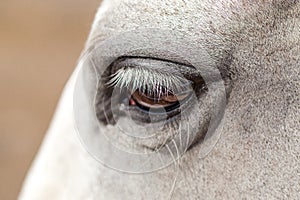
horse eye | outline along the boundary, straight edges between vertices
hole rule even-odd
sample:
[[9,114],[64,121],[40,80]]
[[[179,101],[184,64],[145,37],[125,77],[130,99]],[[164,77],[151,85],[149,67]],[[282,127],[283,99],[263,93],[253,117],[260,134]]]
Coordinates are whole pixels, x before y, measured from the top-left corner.
[[179,117],[182,112],[188,113],[190,108],[194,105],[195,98],[198,93],[203,93],[206,85],[201,76],[194,67],[169,61],[152,58],[132,57],[121,57],[112,63],[103,75],[103,82],[96,99],[98,120],[113,124],[120,119],[124,117],[129,117],[135,120],[144,123],[161,122],[172,118]]

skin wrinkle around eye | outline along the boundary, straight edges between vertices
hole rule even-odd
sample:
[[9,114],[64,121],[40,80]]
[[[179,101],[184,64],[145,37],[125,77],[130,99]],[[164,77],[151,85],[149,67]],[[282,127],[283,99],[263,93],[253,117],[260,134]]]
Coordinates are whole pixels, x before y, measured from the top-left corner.
[[[188,63],[188,66],[195,66],[201,72],[201,76],[204,75],[206,83],[213,83],[217,80],[223,82],[229,81],[228,74],[225,70],[217,70],[216,66],[225,68],[221,65],[216,64],[211,60],[209,55],[205,51],[198,42],[191,40],[186,41],[186,34],[165,30],[161,30],[161,32],[151,29],[147,30],[136,30],[132,32],[124,33],[119,36],[113,36],[104,42],[99,44],[101,48],[94,47],[94,50],[92,58],[95,68],[98,73],[98,75],[104,73],[108,78],[109,74],[109,70],[101,71],[118,58],[127,57],[143,57],[152,58],[160,60],[170,60],[174,63]],[[197,139],[202,138],[204,134],[209,130],[210,134],[206,134],[210,137],[215,128],[208,128],[217,126],[219,120],[215,121],[214,125],[203,125],[210,120],[210,116],[203,111],[193,115],[199,117],[194,120],[193,124],[200,124],[201,128],[197,132],[199,133]],[[97,108],[103,107],[103,111],[98,110],[97,118],[101,121],[107,122],[107,115],[111,116],[112,112],[102,112],[105,110],[109,110],[110,105],[109,101],[104,101],[101,107],[100,101],[96,106]],[[97,97],[97,99],[101,98],[106,99],[110,98],[110,92],[99,92],[96,94],[103,94],[103,97]],[[207,106],[203,109],[207,112],[212,109],[215,110],[214,108]],[[109,117],[108,123],[114,124],[114,119]],[[201,103],[207,101],[206,106],[209,102],[208,98]],[[226,93],[230,90],[225,89]],[[100,113],[105,113],[105,115],[98,114]],[[219,118],[223,115],[220,113]],[[146,41],[151,40],[151,43]],[[222,87],[224,86],[221,82]]]
[[[195,139],[192,143],[192,145],[188,150],[192,147],[204,137],[205,133],[206,130],[208,126],[204,121],[209,121],[210,118],[208,114],[203,113],[202,115],[203,119],[198,119],[200,123],[201,128],[197,131],[198,133]],[[116,61],[107,69],[108,72],[104,73],[106,77],[103,78],[103,80],[107,80],[107,77],[110,77],[110,74],[115,72],[116,71],[121,67],[117,65],[120,63],[120,62]],[[203,87],[204,86],[198,87],[196,83],[195,82],[196,85],[194,86],[197,92],[198,99],[199,98],[203,98]],[[98,92],[98,99],[102,99],[101,95],[107,95],[107,93],[111,93],[108,91],[114,88],[111,87],[107,87],[107,88],[103,90]],[[98,110],[97,115],[99,120],[104,122],[106,121],[108,122],[112,120],[106,119],[107,115],[104,119],[103,117],[103,112]],[[135,61],[134,60],[136,59],[136,65],[140,64],[143,65],[142,63],[145,59],[146,58],[140,59],[142,58],[135,58],[129,57],[127,59]],[[155,150],[157,148],[145,143],[141,143],[142,147],[145,147],[151,150]],[[185,73],[189,74],[190,79],[193,75],[193,67],[188,67],[189,70],[186,71],[182,69]],[[108,97],[103,97],[107,99],[105,104],[110,105],[110,95],[106,96]],[[176,127],[176,119],[174,119],[172,124],[174,124],[168,127],[168,129],[172,126]],[[161,139],[157,138],[157,141],[168,140],[170,139],[162,137]],[[122,65],[120,66],[132,67],[135,65]],[[121,59],[121,63],[122,62],[126,61],[126,58],[126,57]],[[101,107],[101,103],[97,103],[97,108]],[[162,68],[166,71],[170,70],[169,69],[168,66],[167,68]],[[162,61],[165,62],[173,65],[175,64],[169,63],[171,61]],[[198,77],[198,79],[201,79],[199,73],[196,77]],[[202,86],[203,82],[198,80],[198,81]],[[147,58],[146,60],[151,60],[151,58]],[[106,86],[105,82],[101,84]],[[210,104],[207,101],[206,105]],[[169,132],[170,131],[166,131],[164,128],[165,132]],[[150,66],[146,66],[151,68],[151,64]],[[209,105],[205,107],[209,108]],[[104,111],[106,114],[107,111]],[[109,110],[109,106],[108,107],[108,111]],[[108,113],[112,113],[109,111]],[[160,67],[159,65],[158,70]],[[175,66],[177,65],[176,63]],[[204,103],[203,106],[205,105]],[[195,77],[194,78],[195,81]]]
[[[208,86],[214,88],[210,91],[216,91],[212,83],[220,82],[221,86],[220,89],[224,88],[222,78],[214,62],[210,58],[203,48],[198,43],[194,44],[190,41],[186,41],[186,35],[173,30],[163,30],[159,31],[149,29],[151,30],[138,30],[124,34],[118,37],[113,36],[105,41],[96,48],[89,57],[88,66],[93,66],[92,70],[98,79],[102,80],[100,75],[106,72],[109,77],[109,71],[106,67],[119,57],[128,56],[137,56],[139,57],[149,55],[156,55],[155,58],[159,57],[162,59],[162,55],[167,55],[174,58],[177,61],[183,58],[183,61],[188,61],[197,67],[197,68],[206,79],[205,81],[209,83]],[[206,133],[205,128],[209,130],[207,135],[211,136],[216,127],[216,123],[212,126],[208,126],[202,125],[211,118],[206,114],[212,108],[208,106],[201,107],[197,105],[192,111],[197,113],[191,114],[194,118],[190,121],[193,127],[201,125],[201,130],[198,132]],[[221,111],[219,108],[225,108],[225,106],[217,106],[213,108],[213,113]],[[205,105],[209,104],[210,100],[207,98],[198,103]],[[91,129],[90,131],[83,131],[86,132],[95,132],[91,128],[93,128],[93,123],[89,126],[84,127],[84,129]],[[93,94],[87,94],[89,99],[97,93],[93,91]],[[106,129],[102,124],[95,123],[94,126],[103,126],[103,130]],[[222,117],[222,113],[213,116],[218,118]],[[115,125],[112,132],[118,133]],[[81,117],[86,116],[85,118],[89,118],[88,113],[87,113]],[[198,129],[193,128],[193,132],[197,132]],[[103,131],[99,129],[99,133],[103,135]],[[93,90],[94,83],[89,88]],[[93,112],[94,108],[87,111],[88,112]],[[223,105],[226,101],[222,102],[217,103]],[[152,42],[148,42],[147,39],[151,39]],[[219,123],[219,119],[213,121]],[[197,110],[203,108],[202,112]],[[90,144],[90,146],[94,146],[97,144]],[[132,43],[132,38],[136,42]],[[227,98],[223,97],[221,99],[225,100]],[[108,102],[105,106],[110,106]],[[95,155],[99,155],[96,151]],[[165,40],[162,42],[162,37]],[[174,43],[174,38],[177,38]],[[151,35],[151,38],[147,37]],[[102,152],[106,152],[104,149]],[[197,48],[194,47],[195,44]]]

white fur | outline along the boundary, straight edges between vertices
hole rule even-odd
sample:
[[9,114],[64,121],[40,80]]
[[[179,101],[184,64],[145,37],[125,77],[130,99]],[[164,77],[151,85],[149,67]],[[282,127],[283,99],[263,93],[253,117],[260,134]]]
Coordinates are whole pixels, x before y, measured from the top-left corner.
[[[299,99],[300,89],[299,72],[300,51],[299,47],[300,29],[300,7],[298,1],[265,1],[205,0],[201,1],[161,0],[148,1],[128,0],[121,1],[113,0],[105,0],[97,13],[84,53],[91,51],[96,43],[104,40],[113,34],[140,28],[165,28],[182,30],[189,33],[193,39],[205,46],[212,57],[221,64],[227,55],[231,54],[231,62],[229,66],[233,79],[232,91],[228,100],[222,137],[212,153],[205,160],[197,160],[197,146],[188,152],[182,161],[173,195],[173,199],[300,199],[300,173],[299,169],[300,151],[300,116]],[[166,199],[170,190],[177,170],[171,167],[153,175],[135,176],[120,174],[104,167],[92,159],[80,144],[75,133],[72,112],[72,91],[75,84],[73,75],[66,87],[50,129],[26,180],[20,196],[21,200],[63,199]],[[114,127],[102,127],[108,131],[114,131]]]

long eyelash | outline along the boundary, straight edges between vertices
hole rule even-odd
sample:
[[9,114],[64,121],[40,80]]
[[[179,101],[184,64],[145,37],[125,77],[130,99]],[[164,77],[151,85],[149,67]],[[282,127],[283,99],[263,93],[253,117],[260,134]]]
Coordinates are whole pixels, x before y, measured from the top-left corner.
[[111,75],[110,79],[107,83],[107,85],[112,87],[127,88],[133,91],[138,90],[143,93],[150,95],[157,95],[159,96],[163,94],[167,94],[171,91],[174,94],[180,94],[185,93],[191,90],[191,82],[178,73],[172,72],[171,71],[169,75],[165,72],[161,72],[157,70],[141,68],[142,67],[126,68],[125,67],[120,69],[115,73]]

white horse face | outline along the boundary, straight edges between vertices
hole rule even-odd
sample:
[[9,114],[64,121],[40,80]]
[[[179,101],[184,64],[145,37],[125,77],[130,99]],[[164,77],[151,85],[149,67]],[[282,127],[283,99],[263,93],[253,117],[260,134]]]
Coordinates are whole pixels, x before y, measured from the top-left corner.
[[[300,6],[298,1],[216,1],[210,0],[196,1],[162,0],[147,2],[132,0],[121,1],[109,0],[103,2],[96,17],[85,49],[83,58],[67,85],[53,122],[38,156],[25,183],[20,199],[226,199],[255,198],[272,199],[285,198],[296,199],[299,194],[300,117],[299,106],[300,70],[299,66]],[[156,147],[161,147],[162,160],[150,157],[151,163],[139,162],[132,153],[122,154],[114,150],[115,146],[124,149],[135,147],[136,152],[157,153]],[[130,140],[124,132],[137,136],[158,133],[150,142],[146,140],[140,141]],[[101,133],[117,143],[113,146],[105,146]],[[113,90],[119,87],[131,91],[123,96]],[[158,132],[153,125],[162,121],[168,125],[162,125]],[[122,115],[122,101],[130,111]],[[175,114],[169,115],[163,112],[163,120],[157,116],[162,110]],[[157,86],[170,89],[167,93],[163,90],[152,90]],[[92,104],[77,99],[89,100],[96,97]],[[97,74],[102,78],[96,88]],[[165,164],[170,160],[176,160],[170,165]],[[111,94],[117,101],[110,101]],[[184,155],[177,158],[178,152]],[[77,126],[79,135],[74,131]],[[182,140],[186,145],[182,148]]]

